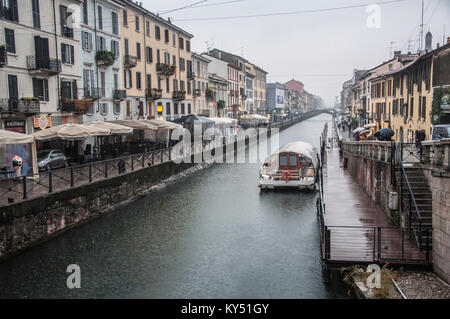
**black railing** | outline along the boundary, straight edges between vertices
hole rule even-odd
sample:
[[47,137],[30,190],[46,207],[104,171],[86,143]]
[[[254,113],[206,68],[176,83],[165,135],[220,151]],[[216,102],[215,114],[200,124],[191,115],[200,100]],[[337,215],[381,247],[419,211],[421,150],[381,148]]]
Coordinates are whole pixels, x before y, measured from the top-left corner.
[[174,75],[176,68],[175,66],[164,63],[157,63],[156,65],[156,69],[157,73],[166,76],[170,76]]
[[0,46],[0,67],[3,67],[7,65],[7,52],[6,47],[2,46],[1,48]]
[[113,98],[117,100],[122,100],[126,99],[127,96],[126,91],[127,90],[114,90],[113,93]]
[[[411,186],[404,168],[403,161],[402,162],[403,155],[401,149],[399,149],[397,143],[394,142],[393,144],[395,152],[395,163],[400,172],[400,189],[401,199],[400,204],[401,210],[405,211],[405,201],[403,197],[404,192],[402,191],[406,190],[408,195],[406,200],[409,204],[406,206],[410,229],[414,229],[414,234],[418,243],[419,247],[423,247],[422,234],[422,217],[418,208]],[[413,228],[413,225],[418,225],[416,226]]]
[[132,68],[137,66],[137,58],[136,56],[126,55],[124,57],[124,66],[127,68]]
[[60,111],[63,112],[73,113],[80,114],[85,114],[89,112],[92,108],[93,104],[92,100],[82,99],[81,100],[75,99],[61,99],[61,104]]
[[161,98],[162,96],[162,89],[158,89],[152,88],[154,89],[147,89],[146,92],[146,97],[151,100],[157,100]]
[[173,94],[173,100],[177,101],[181,101],[185,99],[186,95],[186,92],[184,91],[174,91]]
[[83,96],[88,99],[91,99],[96,100],[104,97],[103,91],[101,88],[89,87],[85,87],[83,90]]
[[31,114],[40,113],[40,102],[35,100],[29,100],[7,99],[0,99],[0,112],[3,113],[24,113]]
[[56,74],[61,72],[61,60],[57,59],[55,59],[43,56],[27,56],[27,67],[29,71],[43,71],[49,74]]

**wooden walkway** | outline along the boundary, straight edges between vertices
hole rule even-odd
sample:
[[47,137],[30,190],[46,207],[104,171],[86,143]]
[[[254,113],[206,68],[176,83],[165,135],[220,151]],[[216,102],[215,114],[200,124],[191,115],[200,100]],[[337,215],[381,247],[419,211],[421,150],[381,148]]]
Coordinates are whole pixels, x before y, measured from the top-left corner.
[[335,136],[333,136],[333,145],[325,151],[323,173],[323,182],[325,210],[323,217],[325,230],[322,237],[322,251],[326,263],[330,266],[335,266],[358,263],[379,263],[428,265],[431,258],[431,253],[427,256],[425,249],[420,250],[410,230],[392,226],[387,215],[379,208],[375,204],[362,188],[356,183],[348,172],[343,169]]

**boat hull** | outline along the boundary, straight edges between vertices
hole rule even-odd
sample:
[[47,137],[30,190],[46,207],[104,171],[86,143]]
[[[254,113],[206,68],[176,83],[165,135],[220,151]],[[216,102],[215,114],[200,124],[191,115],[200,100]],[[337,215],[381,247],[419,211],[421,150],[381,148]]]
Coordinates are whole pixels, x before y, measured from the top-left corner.
[[265,180],[261,179],[258,184],[258,188],[259,186],[262,190],[287,189],[310,190],[315,190],[315,180],[292,180],[285,182],[287,181],[281,180]]

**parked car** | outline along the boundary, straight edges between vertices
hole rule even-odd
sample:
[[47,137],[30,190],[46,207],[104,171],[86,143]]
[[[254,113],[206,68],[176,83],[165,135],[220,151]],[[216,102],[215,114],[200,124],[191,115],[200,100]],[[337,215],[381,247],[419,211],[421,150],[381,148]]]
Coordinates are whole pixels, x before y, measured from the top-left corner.
[[65,155],[59,150],[42,150],[37,153],[38,162],[38,166],[39,170],[46,170],[58,168],[63,167],[67,167],[68,165],[67,159]]
[[441,125],[436,125],[433,127],[432,134],[432,139],[435,140],[439,140],[443,138],[450,138],[450,124],[439,124]]

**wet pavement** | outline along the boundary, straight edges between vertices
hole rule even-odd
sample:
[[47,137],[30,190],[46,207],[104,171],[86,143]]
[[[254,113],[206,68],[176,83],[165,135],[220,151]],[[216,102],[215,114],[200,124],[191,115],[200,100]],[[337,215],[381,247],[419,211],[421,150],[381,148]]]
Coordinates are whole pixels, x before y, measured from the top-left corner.
[[[90,222],[73,229],[0,264],[0,298],[263,298],[346,298],[346,289],[341,285],[326,286],[322,280],[318,225],[315,206],[317,194],[297,192],[260,192],[257,186],[260,163],[248,164],[218,164],[163,188],[158,192]],[[318,146],[320,134],[326,121],[331,122],[331,116],[324,114],[297,124],[280,133],[280,146],[292,141],[301,140]],[[66,267],[76,262],[81,268],[81,289],[69,290],[66,286]]]

